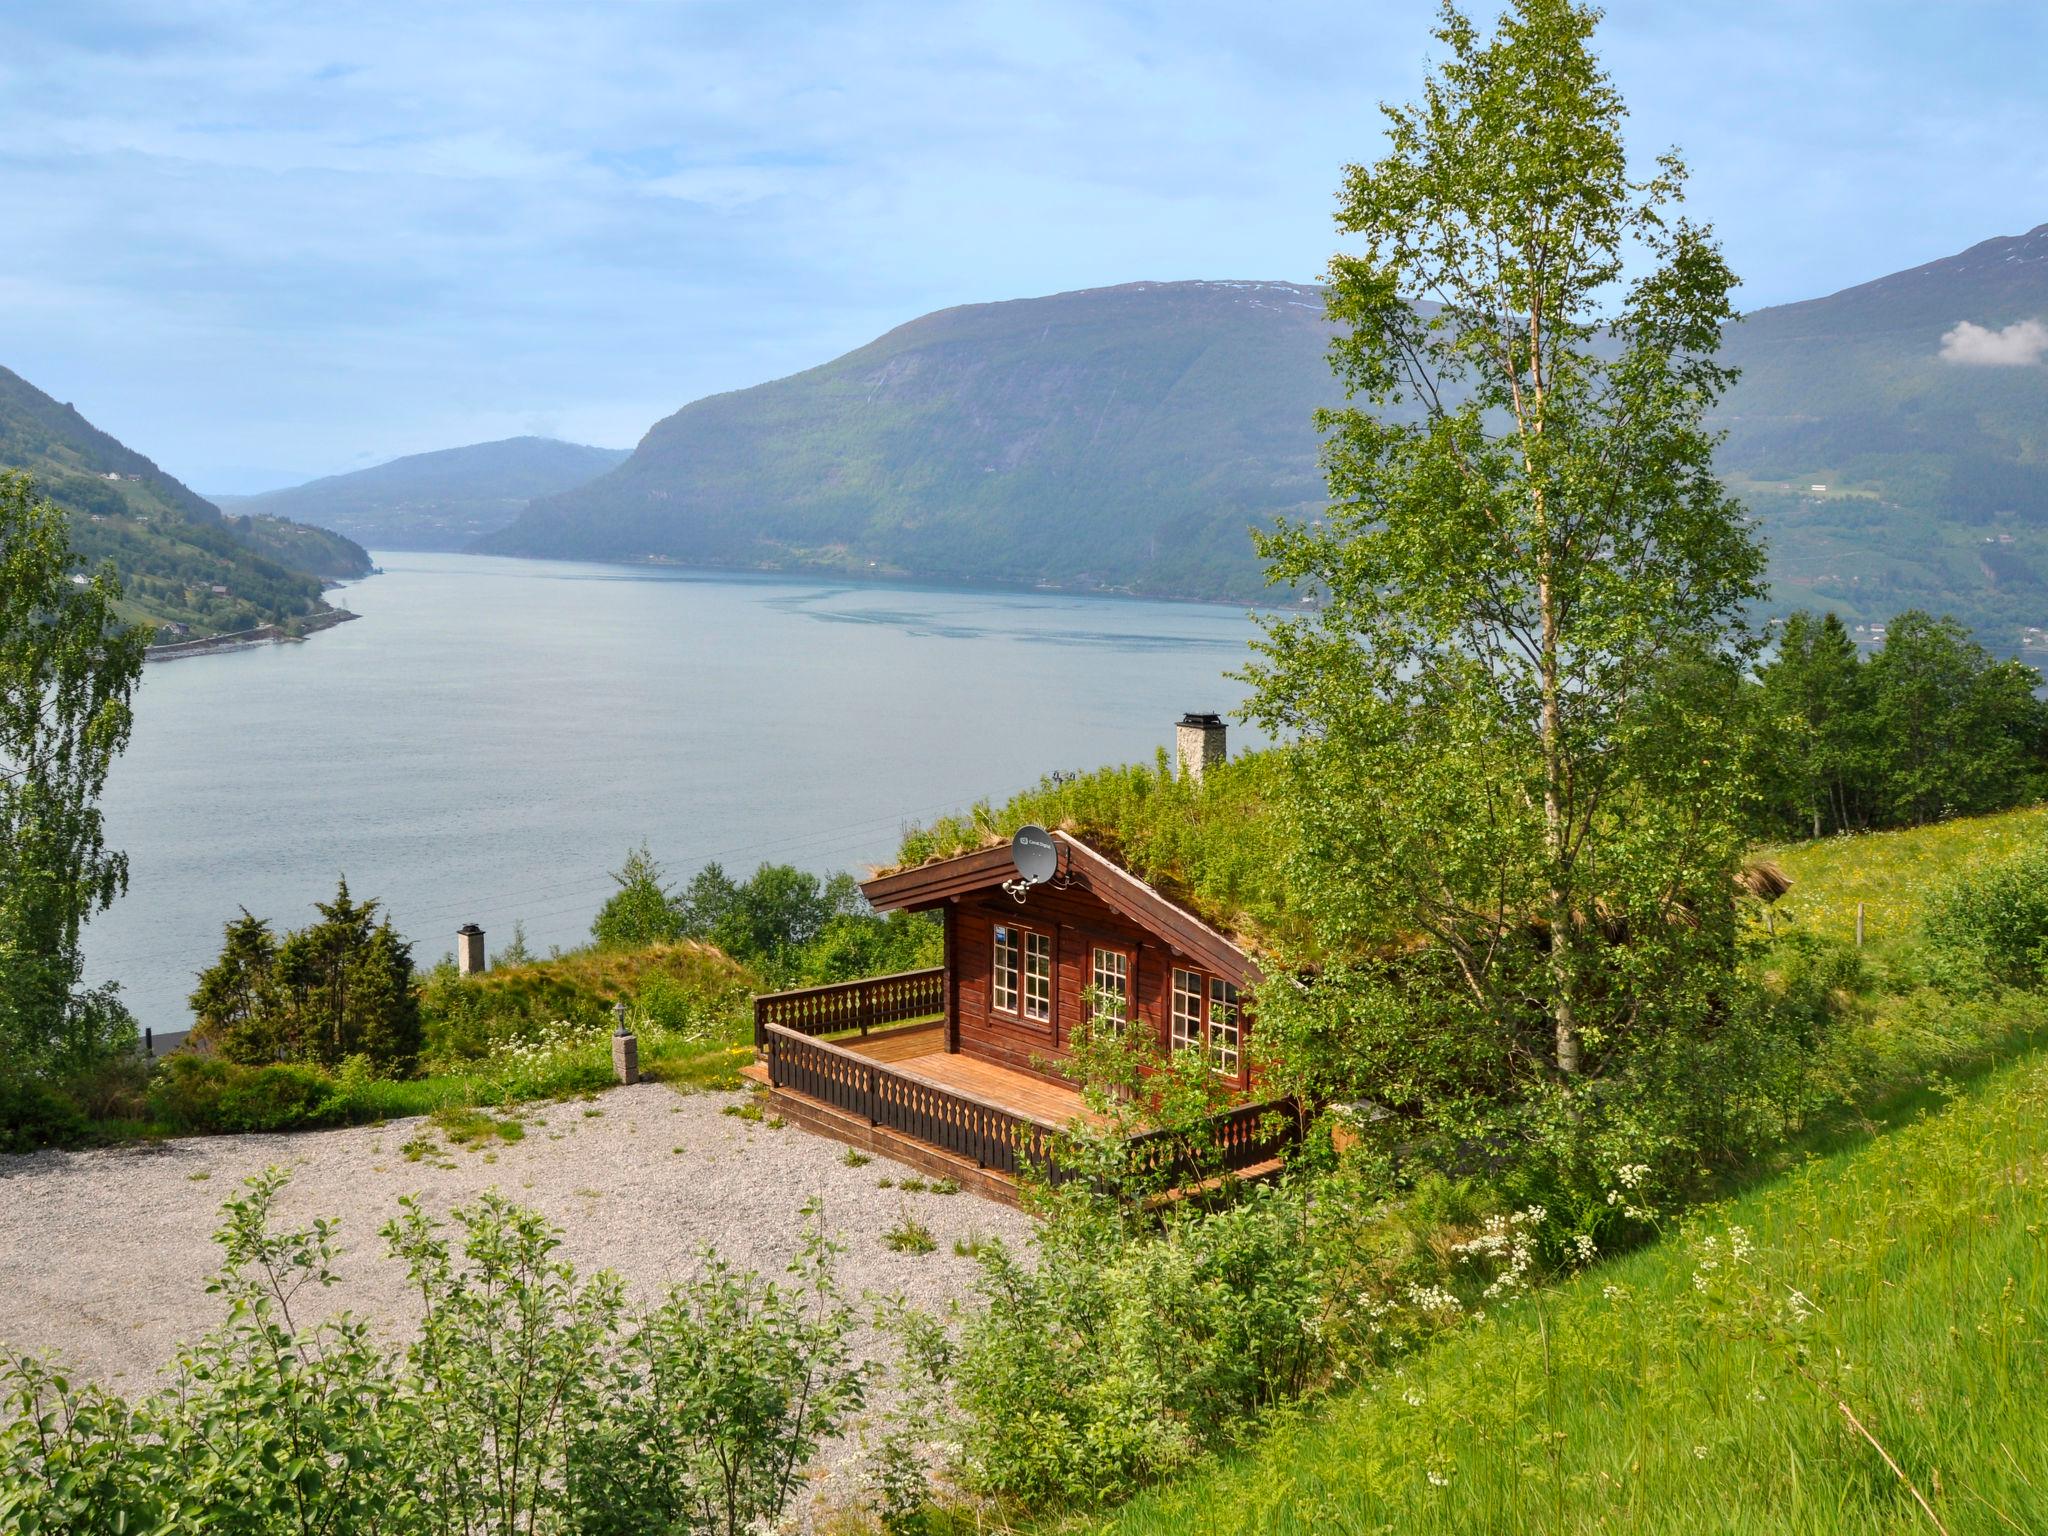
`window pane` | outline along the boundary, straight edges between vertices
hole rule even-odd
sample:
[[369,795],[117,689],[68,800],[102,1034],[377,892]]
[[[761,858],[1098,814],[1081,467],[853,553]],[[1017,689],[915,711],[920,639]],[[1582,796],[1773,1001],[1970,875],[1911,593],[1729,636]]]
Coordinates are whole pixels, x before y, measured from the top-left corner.
[[1024,1011],[1029,1018],[1044,1020],[1051,1017],[1053,944],[1050,935],[1029,931],[1025,936]]
[[1015,1013],[1018,1006],[1020,947],[1018,930],[999,924],[995,929],[994,964],[992,995],[992,1006],[998,1010]]
[[1093,952],[1093,985],[1096,998],[1095,1017],[1121,1020],[1128,1018],[1128,959],[1122,952],[1097,947]]
[[1211,979],[1210,986],[1209,1042],[1212,1069],[1221,1075],[1237,1077],[1241,1070],[1241,1043],[1238,988],[1222,979]]
[[1198,1049],[1202,1042],[1202,1011],[1203,989],[1202,978],[1195,972],[1176,968],[1173,973],[1173,985],[1171,1023],[1171,1042],[1174,1049]]

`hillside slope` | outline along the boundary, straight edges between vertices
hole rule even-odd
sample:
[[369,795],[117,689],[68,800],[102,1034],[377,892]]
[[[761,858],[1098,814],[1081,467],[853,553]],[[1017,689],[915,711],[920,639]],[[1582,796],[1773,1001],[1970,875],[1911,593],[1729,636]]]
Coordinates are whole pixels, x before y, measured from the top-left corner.
[[529,436],[401,457],[377,466],[255,496],[218,498],[223,507],[236,512],[266,514],[319,524],[377,548],[456,550],[506,525],[534,498],[552,495],[590,481],[625,460],[628,452]]
[[1148,283],[940,311],[904,325],[853,353],[788,379],[698,401],[656,425],[625,464],[583,488],[541,501],[481,548],[505,553],[907,573],[927,577],[1118,588],[1188,596],[1247,595],[1263,584],[1245,529],[1275,513],[1314,506],[1322,495],[1311,413],[1337,396],[1322,357],[1328,334],[1317,289],[1277,283]]
[[[1276,514],[1321,504],[1314,408],[1341,400],[1328,368],[1319,289],[1280,283],[1142,283],[936,312],[807,373],[693,403],[655,426],[624,465],[581,488],[543,499],[481,547],[500,553],[864,572],[1112,588],[1181,596],[1256,597],[1263,584],[1245,529]],[[2002,328],[2048,315],[2048,226],[1818,300],[1760,310],[1730,329],[1727,354],[1745,373],[1723,410],[1725,472],[1764,517],[1779,607],[1818,603],[1871,623],[1913,604],[1955,613],[2009,652],[2027,626],[2048,626],[2048,367],[2024,361],[2028,334]],[[1984,328],[2009,364],[1945,360],[1943,338],[1963,322]]]
[[200,636],[272,623],[289,627],[331,611],[321,595],[323,582],[367,574],[371,565],[363,549],[331,532],[268,517],[230,518],[143,456],[93,426],[69,404],[60,404],[12,372],[0,367],[0,466],[32,472],[40,493],[70,512],[74,550],[90,565],[111,560],[125,583],[124,614],[134,621],[181,625]]
[[1720,461],[1731,483],[1763,516],[1773,539],[1773,578],[1782,605],[1831,606],[1858,620],[1879,621],[1909,604],[1955,611],[2000,649],[2010,649],[2024,628],[2048,626],[2048,366],[2048,229],[2045,224],[2024,235],[1987,240],[1959,254],[1815,300],[1758,311],[1732,330],[1726,352],[1744,373],[1721,418],[1729,433]]

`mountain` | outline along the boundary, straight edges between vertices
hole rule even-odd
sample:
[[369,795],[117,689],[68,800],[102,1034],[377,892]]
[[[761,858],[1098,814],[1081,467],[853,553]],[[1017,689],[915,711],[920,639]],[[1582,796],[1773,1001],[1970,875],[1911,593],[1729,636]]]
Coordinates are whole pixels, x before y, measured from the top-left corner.
[[[1340,401],[1328,368],[1320,289],[1281,283],[1144,283],[937,312],[804,374],[692,403],[655,426],[625,464],[580,488],[542,499],[480,547],[503,553],[1105,587],[1176,596],[1254,598],[1263,586],[1246,527],[1321,503],[1313,409]],[[1775,606],[1825,605],[1867,624],[1914,604],[1956,613],[2002,650],[2048,619],[2048,225],[1821,299],[1759,310],[1729,328],[1727,355],[1745,371],[1716,422],[1729,432],[1721,463],[1771,537]]]
[[221,505],[239,512],[261,512],[320,524],[378,548],[456,550],[508,524],[531,500],[575,488],[622,463],[628,452],[527,436],[403,457],[371,468],[323,478],[292,488],[246,497],[220,497]]
[[504,553],[775,568],[887,572],[948,579],[1051,584],[1203,597],[1243,595],[1263,585],[1246,526],[1318,504],[1322,491],[1311,414],[1338,394],[1321,357],[1328,337],[1319,290],[1280,282],[1147,283],[941,311],[911,322],[830,363],[783,380],[698,401],[653,427],[626,463],[583,487],[541,500],[479,547]]
[[91,566],[110,559],[124,579],[124,616],[139,622],[180,625],[199,636],[271,624],[297,629],[332,612],[322,597],[323,582],[368,574],[371,565],[364,550],[333,533],[266,516],[230,518],[143,456],[93,426],[69,404],[60,404],[6,368],[0,368],[0,467],[31,471],[40,492],[69,512],[74,549]]
[[2020,236],[1990,239],[1956,255],[1817,299],[1760,310],[1731,329],[1726,351],[1744,373],[1719,419],[1729,434],[1719,459],[1725,476],[1763,518],[1772,539],[1772,574],[1779,606],[1829,607],[1869,624],[1910,605],[1950,611],[1981,629],[1987,642],[2006,650],[2025,629],[2048,625],[2048,242],[2048,224]]

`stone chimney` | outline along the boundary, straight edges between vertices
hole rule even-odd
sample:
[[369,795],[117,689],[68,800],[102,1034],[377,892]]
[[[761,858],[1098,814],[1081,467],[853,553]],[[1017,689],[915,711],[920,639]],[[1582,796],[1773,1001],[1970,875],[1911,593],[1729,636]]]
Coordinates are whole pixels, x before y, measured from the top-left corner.
[[1207,768],[1221,765],[1227,758],[1226,727],[1220,715],[1213,713],[1191,713],[1184,714],[1176,728],[1177,758],[1181,775],[1200,783]]
[[458,930],[456,954],[459,974],[464,975],[480,974],[486,969],[485,932],[475,923],[467,923]]

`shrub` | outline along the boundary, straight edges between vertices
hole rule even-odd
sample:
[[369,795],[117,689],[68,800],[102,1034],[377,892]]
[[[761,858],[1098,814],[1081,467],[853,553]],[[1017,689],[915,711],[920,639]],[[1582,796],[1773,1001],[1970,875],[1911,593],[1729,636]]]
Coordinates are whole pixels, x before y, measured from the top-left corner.
[[2031,849],[1989,866],[1959,874],[1936,896],[1923,924],[1941,979],[1962,991],[1980,982],[2031,989],[2048,983],[2048,849]]
[[71,1145],[84,1136],[87,1128],[85,1118],[71,1099],[40,1078],[11,1071],[0,1071],[0,1153],[28,1152],[42,1147]]
[[832,1254],[809,1208],[805,1244],[786,1285],[735,1272],[707,1252],[698,1278],[645,1312],[629,1312],[621,1283],[607,1272],[585,1279],[555,1255],[561,1235],[537,1216],[492,1196],[456,1212],[456,1242],[413,1201],[383,1230],[393,1256],[405,1262],[423,1311],[417,1343],[388,1348],[346,1312],[311,1326],[294,1321],[290,1301],[307,1288],[335,1283],[336,1223],[279,1232],[270,1219],[286,1176],[271,1168],[224,1208],[222,1268],[212,1288],[229,1301],[227,1322],[184,1352],[173,1387],[138,1403],[71,1382],[35,1359],[0,1366],[0,1519],[10,1531],[388,1532],[392,1536],[497,1536],[538,1530],[614,1536],[654,1531],[734,1536],[773,1525],[794,1499],[820,1446],[845,1429],[865,1397],[868,1375],[847,1344],[859,1320],[832,1280]]
[[246,913],[226,925],[222,955],[200,977],[191,1001],[196,1021],[194,1035],[229,1058],[252,1066],[275,1061],[305,1061],[333,1067],[351,1054],[364,1054],[381,1072],[410,1073],[421,1049],[421,1021],[410,947],[378,913],[378,901],[354,902],[343,880],[333,901],[316,904],[322,921],[276,939],[265,922]]
[[152,1115],[174,1129],[200,1133],[286,1131],[340,1123],[346,1116],[348,1100],[328,1074],[314,1067],[282,1063],[250,1068],[216,1057],[180,1052],[163,1062],[151,1082],[148,1098]]

